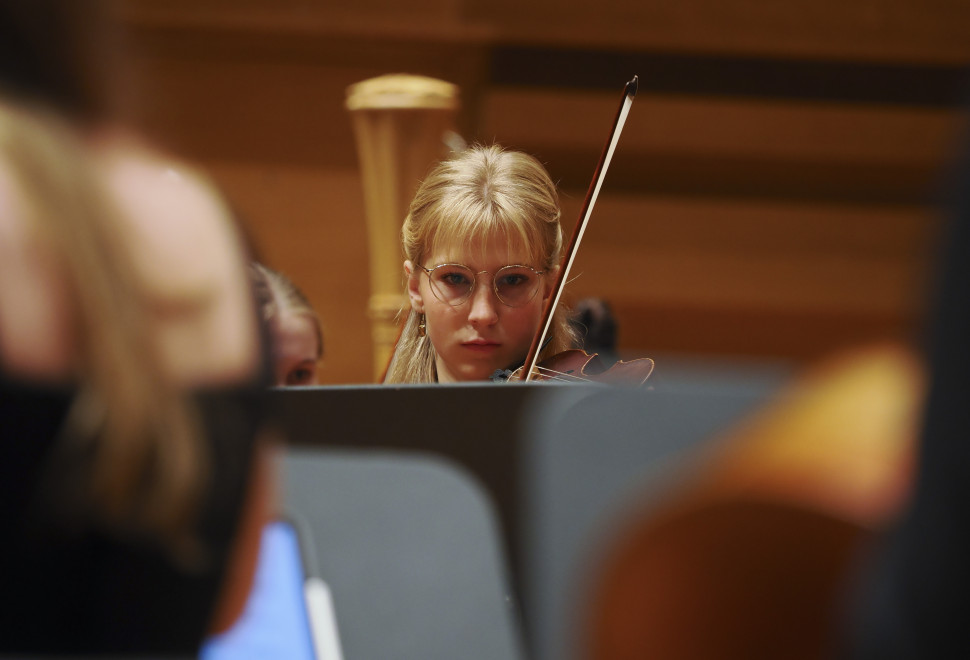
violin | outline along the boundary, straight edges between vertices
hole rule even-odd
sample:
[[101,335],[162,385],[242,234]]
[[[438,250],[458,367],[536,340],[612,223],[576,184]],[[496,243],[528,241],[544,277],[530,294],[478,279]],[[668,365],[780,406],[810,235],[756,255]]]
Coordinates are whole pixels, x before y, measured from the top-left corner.
[[501,380],[519,380],[569,382],[573,383],[588,382],[616,385],[642,385],[650,376],[654,368],[654,361],[650,358],[641,358],[629,361],[619,360],[611,365],[606,363],[598,353],[590,354],[581,349],[568,349],[537,363],[531,378],[525,379],[522,366],[511,372],[504,372],[496,379]]
[[539,362],[538,356],[545,344],[552,322],[553,314],[558,304],[601,187],[638,88],[638,77],[634,76],[625,86],[609,137],[605,144],[586,195],[579,219],[575,227],[551,293],[545,306],[539,328],[521,367],[497,372],[493,379],[526,382],[536,380],[580,382],[593,382],[613,384],[642,385],[654,370],[654,360],[647,358],[617,362],[610,367],[596,354],[591,355],[580,349],[569,349]]

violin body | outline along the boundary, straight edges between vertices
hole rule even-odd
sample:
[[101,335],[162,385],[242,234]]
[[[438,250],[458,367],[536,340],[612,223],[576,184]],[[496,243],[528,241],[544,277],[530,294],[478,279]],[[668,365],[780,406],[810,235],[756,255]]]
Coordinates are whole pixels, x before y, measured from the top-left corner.
[[[644,384],[654,370],[654,361],[650,358],[643,358],[626,361],[621,360],[608,366],[598,354],[590,354],[580,349],[568,349],[538,363],[534,369],[530,380],[570,382],[590,382],[615,385],[640,386]],[[519,367],[506,378],[511,381],[527,380],[524,376],[524,367]]]

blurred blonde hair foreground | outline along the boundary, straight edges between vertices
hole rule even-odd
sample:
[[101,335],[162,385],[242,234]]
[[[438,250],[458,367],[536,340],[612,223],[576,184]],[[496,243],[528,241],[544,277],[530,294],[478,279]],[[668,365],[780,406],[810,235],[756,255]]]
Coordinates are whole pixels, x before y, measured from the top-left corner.
[[[190,531],[208,459],[198,440],[199,428],[194,412],[163,367],[146,311],[147,302],[135,284],[137,279],[125,244],[118,235],[119,210],[107,193],[83,142],[68,125],[48,112],[0,102],[0,156],[13,191],[11,198],[28,229],[63,267],[74,317],[79,325],[76,370],[81,386],[52,459],[51,480],[63,494],[62,501],[91,508],[88,514],[108,525],[141,530],[165,540],[176,555],[186,559],[194,552]],[[78,462],[88,469],[77,470]]]

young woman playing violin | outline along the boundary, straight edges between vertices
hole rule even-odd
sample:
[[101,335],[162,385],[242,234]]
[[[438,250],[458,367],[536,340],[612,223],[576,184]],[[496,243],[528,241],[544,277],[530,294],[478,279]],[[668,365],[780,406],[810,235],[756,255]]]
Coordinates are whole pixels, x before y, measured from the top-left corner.
[[[416,383],[488,380],[495,372],[518,366],[525,358],[540,323],[561,258],[563,244],[557,189],[543,166],[532,156],[494,146],[473,146],[436,166],[418,188],[403,227],[404,266],[411,308],[384,382],[389,383]],[[539,357],[556,354],[575,345],[564,309],[555,310],[549,341]]]

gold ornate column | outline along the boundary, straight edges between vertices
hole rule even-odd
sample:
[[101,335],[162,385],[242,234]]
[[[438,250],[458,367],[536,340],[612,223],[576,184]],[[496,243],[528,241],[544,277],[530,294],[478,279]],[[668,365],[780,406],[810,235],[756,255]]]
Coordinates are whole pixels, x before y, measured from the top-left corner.
[[400,244],[400,230],[409,205],[418,184],[432,164],[446,155],[448,137],[453,134],[459,99],[457,86],[441,80],[411,75],[385,75],[348,86],[346,106],[352,118],[362,178],[369,245],[371,292],[369,307],[374,347],[375,378],[380,378],[389,359],[398,333],[398,312],[408,303],[403,284],[403,255]]

